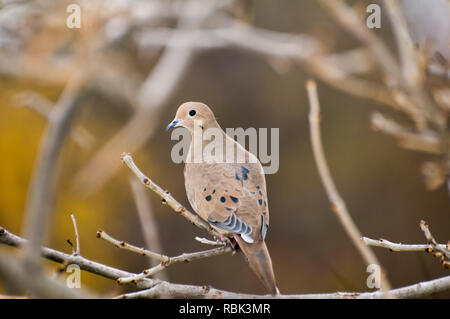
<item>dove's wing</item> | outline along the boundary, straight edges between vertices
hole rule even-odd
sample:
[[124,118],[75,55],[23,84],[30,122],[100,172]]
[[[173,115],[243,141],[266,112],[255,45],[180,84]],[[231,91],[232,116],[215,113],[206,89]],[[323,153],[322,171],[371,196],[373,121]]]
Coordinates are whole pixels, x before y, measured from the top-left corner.
[[227,164],[189,163],[185,166],[186,186],[189,200],[195,211],[212,225],[221,230],[241,235],[244,240],[250,243],[256,240],[264,239],[269,222],[269,215],[265,182],[260,163]]

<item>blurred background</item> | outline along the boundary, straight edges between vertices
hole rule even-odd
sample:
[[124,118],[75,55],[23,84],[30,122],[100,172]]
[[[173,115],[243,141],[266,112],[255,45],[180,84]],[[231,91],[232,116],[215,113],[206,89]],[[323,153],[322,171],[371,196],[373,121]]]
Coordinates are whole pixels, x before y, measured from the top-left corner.
[[[194,6],[185,1],[2,1],[0,12],[0,226],[22,236],[28,188],[50,113],[74,75],[80,73],[93,88],[75,119],[72,134],[67,137],[58,162],[55,198],[51,220],[47,226],[45,245],[68,253],[72,251],[66,240],[75,241],[70,212],[76,216],[80,236],[81,256],[132,272],[140,272],[149,265],[146,258],[118,249],[95,237],[98,228],[117,238],[142,247],[146,245],[129,180],[131,173],[120,161],[121,152],[131,152],[138,167],[190,210],[184,188],[183,165],[172,163],[170,153],[174,143],[164,128],[173,118],[178,106],[185,101],[202,101],[212,108],[222,127],[280,128],[280,167],[276,174],[266,176],[271,222],[266,241],[271,253],[279,289],[283,294],[346,291],[368,291],[366,266],[332,211],[317,171],[309,140],[308,105],[304,84],[309,77],[317,79],[322,112],[321,128],[326,157],[337,186],[362,234],[371,238],[385,238],[395,242],[422,244],[426,242],[418,222],[424,218],[439,243],[450,239],[450,202],[448,190],[441,182],[430,190],[423,175],[424,163],[441,162],[438,155],[412,151],[399,147],[396,140],[371,128],[371,112],[380,111],[406,123],[401,114],[373,100],[349,94],[322,80],[308,65],[308,57],[299,64],[288,58],[261,55],[235,45],[222,45],[202,36],[182,41],[170,32],[176,29],[223,28],[240,23],[275,32],[308,37],[317,42],[325,53],[346,52],[361,47],[361,42],[341,27],[319,3],[313,0],[293,1],[213,1]],[[239,254],[221,256],[171,266],[163,272],[170,282],[204,285],[237,292],[264,293],[263,287]],[[169,256],[206,249],[193,238],[207,235],[170,209],[150,190],[145,193],[150,201],[160,239],[161,252]],[[449,275],[436,259],[425,253],[396,253],[380,248],[374,248],[393,286],[398,287]],[[131,288],[83,271],[81,285],[108,296],[127,291]],[[396,43],[386,12],[382,11],[381,28],[372,31],[395,53]],[[380,69],[366,60],[361,78],[388,85]],[[81,6],[81,28],[67,28],[66,21],[70,14],[66,9],[73,2]],[[369,1],[347,1],[364,21]],[[448,78],[435,77],[428,86],[448,88]],[[49,273],[56,273],[59,264],[46,261]],[[299,47],[312,57],[316,49]],[[0,277],[0,294],[4,292]],[[448,293],[433,297],[450,297]]]

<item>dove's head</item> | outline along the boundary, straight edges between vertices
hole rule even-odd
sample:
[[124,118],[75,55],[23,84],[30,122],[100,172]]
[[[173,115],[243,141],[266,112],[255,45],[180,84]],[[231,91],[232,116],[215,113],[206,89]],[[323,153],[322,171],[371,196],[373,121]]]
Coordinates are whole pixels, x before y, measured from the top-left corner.
[[199,102],[187,102],[180,105],[176,113],[175,119],[167,126],[166,131],[174,127],[185,127],[192,133],[195,127],[198,127],[202,129],[207,129],[213,127],[218,127],[215,116],[211,110],[206,104]]

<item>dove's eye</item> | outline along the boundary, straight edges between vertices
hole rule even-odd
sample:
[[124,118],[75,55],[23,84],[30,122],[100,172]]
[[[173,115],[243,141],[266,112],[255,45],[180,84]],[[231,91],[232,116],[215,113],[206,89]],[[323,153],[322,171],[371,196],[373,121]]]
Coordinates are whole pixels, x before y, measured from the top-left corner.
[[194,117],[196,114],[196,110],[194,109],[190,109],[192,110],[189,110],[188,114],[190,117]]

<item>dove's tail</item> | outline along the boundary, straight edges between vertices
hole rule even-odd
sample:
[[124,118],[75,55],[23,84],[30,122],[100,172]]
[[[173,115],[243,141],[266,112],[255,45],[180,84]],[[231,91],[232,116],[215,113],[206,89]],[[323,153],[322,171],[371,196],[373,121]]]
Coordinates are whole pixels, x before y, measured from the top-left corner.
[[267,289],[272,295],[276,295],[278,292],[275,281],[271,258],[268,250],[266,245],[264,241],[260,241],[255,243],[250,244],[244,241],[239,235],[235,235],[234,237],[238,244],[241,250],[245,256],[249,264],[259,278]]

